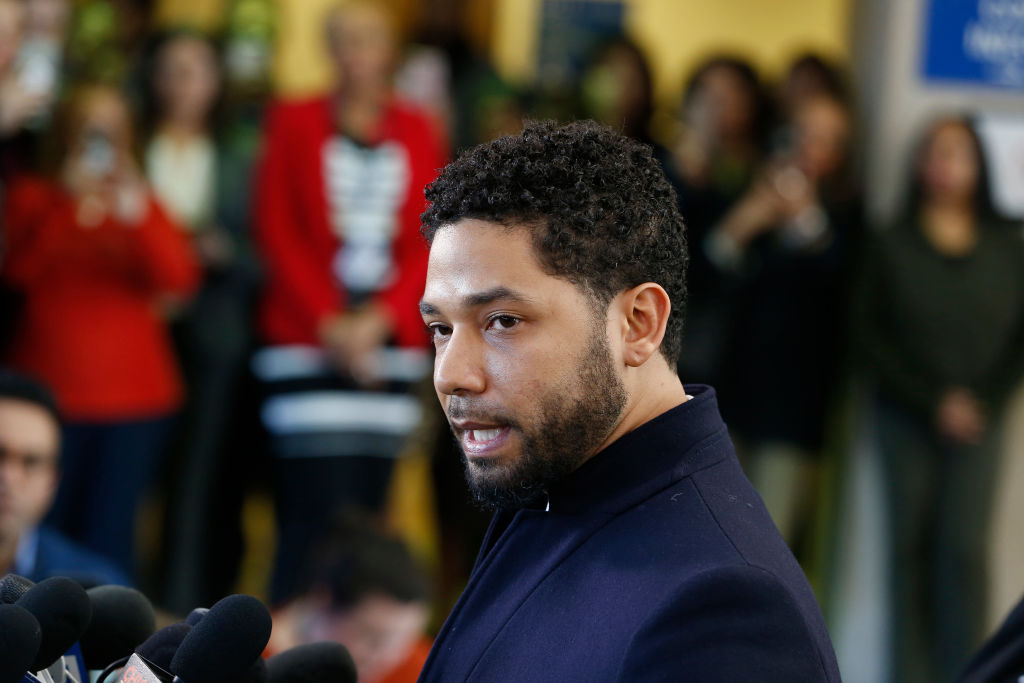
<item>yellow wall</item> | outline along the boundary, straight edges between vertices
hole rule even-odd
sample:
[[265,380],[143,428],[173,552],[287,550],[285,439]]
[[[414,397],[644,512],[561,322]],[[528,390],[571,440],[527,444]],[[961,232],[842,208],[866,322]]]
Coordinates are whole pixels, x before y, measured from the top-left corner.
[[[645,49],[650,59],[659,98],[663,101],[678,94],[683,80],[698,61],[712,51],[727,50],[746,56],[767,75],[776,75],[796,53],[810,48],[840,59],[848,58],[851,0],[626,0],[627,10],[626,18],[627,30]],[[493,56],[502,73],[515,81],[526,82],[532,77],[541,0],[496,0]]]
[[[712,51],[726,49],[748,56],[767,75],[776,75],[797,52],[810,48],[841,59],[848,56],[851,0],[627,0],[627,29],[643,46],[649,55],[660,100],[665,103],[678,94],[683,78],[703,56]],[[287,94],[304,94],[325,89],[331,81],[330,67],[325,58],[321,18],[333,0],[274,0],[278,14],[276,59],[273,73],[277,91]],[[533,73],[542,0],[469,0],[471,10],[481,21],[493,16],[492,55],[501,72],[514,81],[528,83]],[[158,14],[165,24],[190,19],[194,23],[212,25],[225,0],[158,0]],[[412,22],[423,4],[419,0],[386,0],[400,17]]]
[[325,48],[325,40],[322,19],[335,0],[276,0],[278,15],[275,58],[273,76],[276,92],[288,96],[306,95],[322,91],[329,87],[332,75]]
[[154,21],[156,25],[173,27],[182,26],[189,26],[201,30],[216,31],[221,25],[227,4],[227,0],[157,0],[154,11]]

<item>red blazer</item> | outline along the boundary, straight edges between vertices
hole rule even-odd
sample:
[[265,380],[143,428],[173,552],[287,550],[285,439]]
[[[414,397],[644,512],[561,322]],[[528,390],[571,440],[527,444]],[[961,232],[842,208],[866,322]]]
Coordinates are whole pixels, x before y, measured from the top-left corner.
[[160,416],[176,409],[184,393],[174,354],[158,305],[165,296],[186,297],[199,285],[200,269],[185,234],[176,227],[155,200],[150,199],[146,217],[139,226],[124,226],[109,218],[94,228],[83,228],[76,222],[76,203],[60,186],[40,180],[23,180],[12,185],[5,201],[2,276],[24,294],[24,304],[8,362],[50,384],[66,417],[73,420],[119,420]]
[[[327,98],[281,103],[268,109],[263,154],[258,170],[254,195],[257,237],[266,270],[266,284],[259,318],[265,342],[272,344],[318,344],[318,325],[325,316],[347,310],[346,294],[333,276],[332,263],[341,243],[329,223],[323,155],[325,144],[338,133],[332,119],[333,101]],[[392,258],[399,274],[392,285],[376,294],[375,301],[390,313],[397,343],[403,346],[417,346],[427,343],[417,305],[423,291],[428,251],[419,231],[420,215],[425,208],[424,187],[435,178],[445,159],[439,137],[430,120],[418,110],[392,99],[385,108],[379,128],[380,141],[395,140],[407,150],[410,167],[409,188],[399,210],[399,228],[392,244]]]

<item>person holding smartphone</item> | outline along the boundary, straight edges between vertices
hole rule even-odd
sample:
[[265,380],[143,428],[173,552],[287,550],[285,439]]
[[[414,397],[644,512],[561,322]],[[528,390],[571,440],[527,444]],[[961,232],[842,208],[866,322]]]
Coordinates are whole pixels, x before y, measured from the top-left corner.
[[187,240],[155,200],[132,159],[132,120],[122,95],[112,87],[85,86],[72,93],[62,107],[56,128],[56,152],[48,178],[21,178],[11,185],[4,211],[7,244],[0,268],[1,278],[21,292],[25,301],[7,360],[15,367],[39,377],[53,387],[65,422],[63,438],[63,478],[50,521],[88,547],[116,561],[127,572],[133,571],[135,510],[164,448],[170,422],[182,398],[181,382],[163,316],[186,301],[198,284],[198,263]]
[[730,211],[726,213],[701,244],[705,255],[734,295],[723,374],[723,413],[735,434],[745,467],[786,540],[799,551],[800,542],[810,529],[816,489],[816,465],[822,449],[826,419],[839,375],[843,314],[850,266],[861,231],[860,206],[849,171],[850,114],[845,104],[833,96],[819,95],[804,102],[795,113],[786,140]]

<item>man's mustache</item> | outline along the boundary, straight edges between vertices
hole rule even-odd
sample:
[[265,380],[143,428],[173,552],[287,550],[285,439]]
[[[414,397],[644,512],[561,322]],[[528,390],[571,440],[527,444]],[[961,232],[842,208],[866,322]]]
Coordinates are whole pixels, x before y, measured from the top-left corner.
[[513,426],[517,425],[516,421],[498,407],[493,405],[475,401],[475,400],[457,396],[451,396],[448,401],[445,412],[449,421],[468,420]]

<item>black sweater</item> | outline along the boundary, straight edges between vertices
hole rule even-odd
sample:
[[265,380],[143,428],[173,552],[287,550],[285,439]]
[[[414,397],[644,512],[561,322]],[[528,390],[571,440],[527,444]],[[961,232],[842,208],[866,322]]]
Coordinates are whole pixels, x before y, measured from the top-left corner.
[[997,224],[981,224],[975,248],[961,258],[941,254],[927,240],[916,222],[907,222],[877,235],[869,247],[854,304],[854,327],[858,354],[878,383],[882,395],[927,415],[933,414],[943,393],[953,387],[967,387],[993,410],[999,409],[1024,372],[1024,240],[1020,231]]

